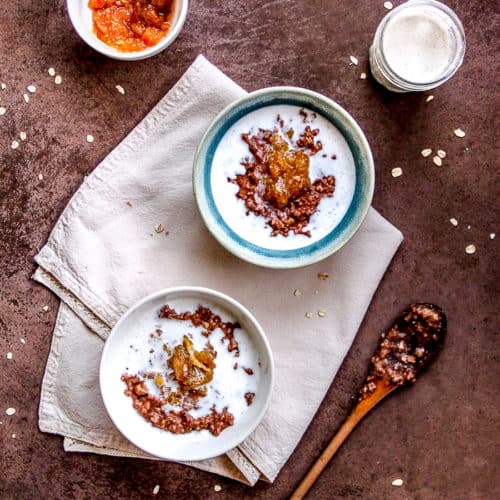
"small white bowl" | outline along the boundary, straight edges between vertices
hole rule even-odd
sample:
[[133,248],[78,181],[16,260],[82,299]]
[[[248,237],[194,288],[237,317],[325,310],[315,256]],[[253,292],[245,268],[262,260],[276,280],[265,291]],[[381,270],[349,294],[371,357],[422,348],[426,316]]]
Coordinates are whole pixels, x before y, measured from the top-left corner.
[[108,45],[100,40],[94,32],[93,28],[92,11],[88,6],[88,0],[66,0],[68,14],[74,28],[80,37],[91,47],[97,51],[111,58],[120,60],[133,61],[148,58],[157,54],[170,45],[176,38],[180,32],[186,19],[188,8],[188,0],[176,0],[175,5],[175,13],[172,27],[167,33],[156,45],[137,52],[122,52]]
[[[238,445],[257,427],[264,415],[270,399],[274,381],[274,365],[270,346],[262,329],[252,314],[243,306],[235,300],[219,292],[206,288],[185,286],[161,290],[141,300],[126,312],[112,330],[105,344],[102,354],[99,377],[101,393],[107,411],[118,430],[133,444],[147,453],[167,460],[186,461],[201,460],[221,455]],[[239,417],[235,417],[234,424],[226,428],[216,437],[206,430],[182,434],[173,434],[168,431],[155,427],[135,410],[132,404],[132,399],[124,394],[126,387],[121,378],[133,357],[145,360],[146,368],[148,361],[148,351],[135,354],[134,349],[139,349],[140,342],[154,330],[154,322],[160,322],[163,329],[166,319],[158,319],[158,313],[166,303],[175,308],[195,307],[200,304],[219,310],[220,317],[233,316],[246,332],[260,362],[258,386],[252,403]],[[231,384],[232,380],[229,376],[226,381]],[[168,330],[164,330],[165,337]]]

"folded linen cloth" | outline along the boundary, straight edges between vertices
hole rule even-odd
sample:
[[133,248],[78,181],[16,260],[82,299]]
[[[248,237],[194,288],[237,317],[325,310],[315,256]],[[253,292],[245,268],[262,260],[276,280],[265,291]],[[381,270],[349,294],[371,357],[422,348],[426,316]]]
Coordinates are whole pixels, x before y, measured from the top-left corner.
[[[205,228],[195,206],[191,182],[192,161],[197,144],[210,122],[223,107],[243,95],[244,91],[200,55],[179,81],[145,118],[85,180],[64,211],[43,248],[35,258],[38,265],[34,278],[48,287],[62,299],[42,387],[39,414],[40,430],[65,436],[64,444],[66,451],[86,451],[112,455],[151,458],[125,440],[112,424],[105,411],[98,388],[98,368],[103,342],[121,314],[137,300],[158,289],[178,285],[195,285],[216,288],[242,302],[255,314],[267,334],[275,357],[276,381],[271,404],[263,421],[247,439],[227,455],[189,465],[230,477],[253,485],[260,478],[273,481],[298,443],[314,415],[350,347],[379,282],[402,240],[402,234],[372,208],[355,237],[340,251],[322,262],[303,269],[273,270],[253,266],[234,257],[216,242]],[[319,280],[318,272],[327,272],[330,278]],[[327,316],[316,314],[321,308]]]

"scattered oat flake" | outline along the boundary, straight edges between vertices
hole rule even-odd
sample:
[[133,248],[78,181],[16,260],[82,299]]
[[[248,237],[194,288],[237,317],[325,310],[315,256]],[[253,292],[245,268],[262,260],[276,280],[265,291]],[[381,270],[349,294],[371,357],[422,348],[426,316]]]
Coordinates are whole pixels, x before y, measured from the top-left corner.
[[14,439],[16,438],[16,434],[14,433],[10,436]]
[[159,224],[155,226],[155,232],[158,233],[162,233],[164,230],[164,225],[161,223],[159,223]]
[[129,200],[125,203],[130,207],[134,206],[133,205],[131,201]]
[[11,416],[15,414],[16,413],[16,409],[12,407],[10,407],[5,410],[6,415]]
[[460,138],[466,137],[464,136],[466,135],[465,133],[462,129],[458,128],[454,130],[455,137],[456,136]]
[[367,74],[364,72],[363,71],[360,75],[360,79],[363,80],[365,80],[367,78]]
[[152,493],[154,494],[152,495],[156,495],[158,494],[160,489],[160,485],[156,485],[153,489]]
[[125,89],[120,85],[116,85],[115,87],[118,92],[123,95],[125,94]]
[[38,173],[38,178],[41,182],[44,178],[42,173],[41,173],[39,175]]
[[220,492],[222,489],[223,488],[219,485],[218,484],[214,485],[214,491],[216,492]]
[[60,75],[56,75],[54,81],[55,84],[60,85],[62,82],[62,77]]
[[421,155],[425,158],[430,156],[432,153],[432,149],[430,148],[426,148],[421,151]]
[[317,311],[317,313],[319,317],[325,317],[327,313],[326,312],[325,310],[321,309]]
[[49,307],[48,305],[44,305],[42,308],[42,311],[47,312],[49,311]]
[[52,67],[51,66],[48,70],[48,72],[49,76],[54,77],[56,74],[55,69]]
[[433,163],[437,166],[442,166],[442,161],[441,157],[440,157],[436,155],[436,156],[433,157]]
[[471,244],[466,246],[465,251],[468,254],[474,254],[476,251],[476,246],[473,244]]
[[329,277],[329,273],[325,272],[319,272],[318,274],[318,278],[322,280],[327,280]]
[[437,156],[438,156],[442,159],[444,159],[446,156],[446,152],[443,150],[438,150],[437,152]]
[[86,137],[87,142],[89,143],[93,143],[94,141],[95,140],[93,135],[89,134]]
[[26,344],[26,342],[24,338],[20,338],[20,342],[23,344]]
[[293,293],[294,296],[300,296],[302,293],[300,289],[295,289]]
[[25,93],[24,95],[23,93],[23,98],[26,103],[29,103],[29,95]]
[[384,8],[388,9],[386,10],[390,10],[394,7],[393,6],[392,2],[388,1],[384,2]]
[[399,487],[403,485],[403,480],[401,479],[396,479],[394,480],[393,480],[391,484],[394,486],[395,486]]
[[306,318],[310,318],[309,319],[313,317],[313,313],[311,312],[306,312],[305,314]]
[[358,65],[358,61],[359,62],[357,57],[351,55],[350,58],[351,64],[356,65]]
[[456,227],[457,225],[458,227],[458,223],[457,219],[453,218],[450,218],[449,221],[452,225]]
[[6,112],[6,108],[4,107],[0,107],[0,116],[3,116]]
[[434,98],[434,96],[433,95],[429,95],[428,97],[427,95],[426,101],[427,103],[432,101]]
[[26,132],[22,131],[21,133],[20,131],[20,138],[23,142],[24,141],[27,139],[27,135]]
[[29,85],[27,88],[28,92],[33,93],[35,93],[37,89],[35,85]]
[[11,146],[12,149],[17,149],[19,146],[19,142],[17,140],[13,140],[15,141],[12,141]]
[[393,177],[398,177],[402,175],[403,173],[403,172],[402,168],[398,167],[394,167],[391,172]]
[[495,239],[496,234],[494,233],[490,233],[489,237],[491,238],[489,239],[493,239],[491,240]]
[[6,88],[6,84],[2,82],[0,85],[0,88],[3,90],[7,89]]
[[9,361],[10,360],[14,357],[13,356],[12,352],[7,352],[6,357]]

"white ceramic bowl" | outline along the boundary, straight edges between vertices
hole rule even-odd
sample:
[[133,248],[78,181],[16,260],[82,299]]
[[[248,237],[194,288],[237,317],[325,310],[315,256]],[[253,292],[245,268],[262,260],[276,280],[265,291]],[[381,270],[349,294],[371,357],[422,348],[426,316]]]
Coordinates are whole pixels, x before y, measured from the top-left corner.
[[109,57],[121,60],[132,61],[144,59],[157,54],[170,45],[176,38],[180,32],[185,21],[188,9],[188,0],[176,0],[176,10],[172,26],[168,33],[155,45],[138,52],[122,52],[108,45],[100,40],[95,34],[93,30],[92,11],[88,6],[88,0],[66,0],[68,14],[74,28],[81,38],[91,47],[97,51]]
[[[274,366],[270,346],[262,329],[251,313],[237,301],[224,294],[210,289],[198,287],[177,287],[159,291],[141,300],[126,312],[112,330],[104,346],[100,366],[100,385],[102,397],[108,414],[120,432],[137,447],[150,454],[168,460],[188,461],[205,459],[223,454],[241,443],[257,426],[263,417],[269,402],[274,382]],[[121,378],[130,359],[130,345],[139,345],[140,339],[149,335],[160,310],[167,303],[173,307],[182,307],[184,301],[192,302],[195,308],[200,304],[218,309],[229,316],[233,316],[246,331],[251,342],[255,348],[260,362],[260,379],[252,404],[246,408],[243,414],[236,418],[234,424],[223,430],[219,436],[215,437],[206,430],[182,434],[173,434],[155,427],[146,420],[133,408],[132,399],[124,394],[126,387]],[[143,357],[147,368],[148,352],[136,354]],[[164,322],[169,320],[162,319],[156,321]]]

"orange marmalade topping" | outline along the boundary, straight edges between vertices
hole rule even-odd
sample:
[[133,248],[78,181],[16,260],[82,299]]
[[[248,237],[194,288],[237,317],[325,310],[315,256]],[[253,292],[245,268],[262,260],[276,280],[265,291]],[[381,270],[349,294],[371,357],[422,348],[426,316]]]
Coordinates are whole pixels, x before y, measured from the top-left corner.
[[131,52],[140,51],[148,47],[156,45],[166,34],[170,29],[175,9],[175,0],[89,0],[89,6],[93,11],[94,30],[98,38],[105,43],[123,52]]

